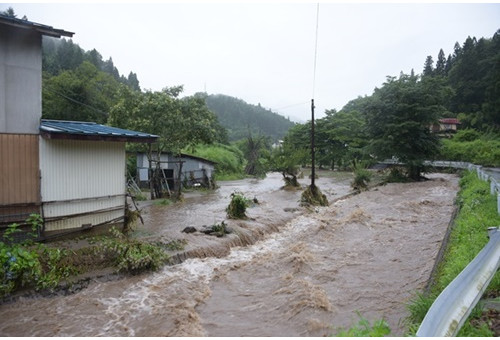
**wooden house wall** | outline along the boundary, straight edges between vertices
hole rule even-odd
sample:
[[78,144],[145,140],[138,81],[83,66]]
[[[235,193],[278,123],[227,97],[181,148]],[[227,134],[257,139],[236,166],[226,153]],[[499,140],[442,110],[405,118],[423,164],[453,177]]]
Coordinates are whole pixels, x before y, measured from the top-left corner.
[[32,213],[40,213],[40,198],[39,191],[40,187],[39,166],[39,157],[38,150],[39,148],[38,135],[26,134],[0,134],[0,224],[2,225],[14,222],[22,222]]

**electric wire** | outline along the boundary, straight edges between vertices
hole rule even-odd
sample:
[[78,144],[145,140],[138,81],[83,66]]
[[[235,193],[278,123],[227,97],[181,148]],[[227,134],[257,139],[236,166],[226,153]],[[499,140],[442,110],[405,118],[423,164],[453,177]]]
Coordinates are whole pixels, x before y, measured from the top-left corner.
[[57,91],[46,86],[44,86],[44,89],[48,90],[48,91],[60,96],[68,100],[77,104],[82,105],[91,109],[107,117],[109,116],[109,114],[105,112],[93,107],[89,105],[72,98],[65,95]]

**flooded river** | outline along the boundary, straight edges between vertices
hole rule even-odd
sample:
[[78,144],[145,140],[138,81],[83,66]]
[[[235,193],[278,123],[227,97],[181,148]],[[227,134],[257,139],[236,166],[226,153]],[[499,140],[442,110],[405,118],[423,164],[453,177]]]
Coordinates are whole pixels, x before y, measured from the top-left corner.
[[[187,239],[185,261],[157,272],[105,282],[95,279],[86,289],[68,296],[24,298],[0,306],[0,335],[5,336],[320,336],[332,334],[336,327],[347,327],[358,321],[356,310],[369,320],[386,318],[392,330],[392,335],[403,335],[405,329],[402,322],[407,314],[405,304],[417,290],[422,290],[428,279],[453,210],[453,203],[458,187],[458,179],[454,175],[442,174],[428,175],[431,180],[420,183],[390,184],[343,199],[349,192],[349,177],[342,180],[321,177],[316,183],[333,203],[328,207],[308,211],[299,206],[300,193],[280,190],[282,183],[279,174],[272,174],[263,180],[247,180],[222,183],[217,192],[200,195],[186,195],[185,203],[145,208],[145,225],[138,228],[137,235],[144,238]],[[241,191],[248,198],[256,197],[260,203],[248,209],[249,221],[225,220],[225,210],[233,191]],[[181,232],[183,227],[209,225],[224,220],[235,232],[220,239],[200,233],[186,234]]]

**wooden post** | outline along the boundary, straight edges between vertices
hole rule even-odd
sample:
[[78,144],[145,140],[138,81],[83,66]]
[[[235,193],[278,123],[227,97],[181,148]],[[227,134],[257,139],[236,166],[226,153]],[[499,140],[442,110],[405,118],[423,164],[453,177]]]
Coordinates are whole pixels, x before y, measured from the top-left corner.
[[151,200],[155,199],[154,192],[153,180],[152,161],[152,146],[151,142],[148,146],[148,156],[147,154],[148,160],[148,176],[150,191],[150,198]]
[[311,117],[312,115],[311,124],[311,167],[312,165],[311,174],[311,188],[312,190],[315,186],[315,131],[314,110],[315,108],[314,103],[314,99],[312,99],[311,102]]

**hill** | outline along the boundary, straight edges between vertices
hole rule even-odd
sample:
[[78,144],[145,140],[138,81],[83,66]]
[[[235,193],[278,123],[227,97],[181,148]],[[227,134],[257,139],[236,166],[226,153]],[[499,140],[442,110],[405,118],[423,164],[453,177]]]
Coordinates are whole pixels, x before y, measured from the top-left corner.
[[275,141],[283,138],[291,127],[295,125],[292,121],[259,105],[255,105],[249,104],[242,100],[234,97],[220,94],[214,95],[205,95],[205,101],[208,108],[215,113],[221,125],[228,130],[229,141],[234,141],[248,137],[249,130],[254,135],[259,134],[269,136]]

